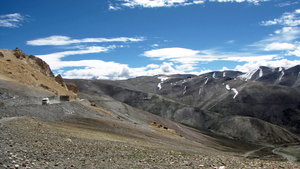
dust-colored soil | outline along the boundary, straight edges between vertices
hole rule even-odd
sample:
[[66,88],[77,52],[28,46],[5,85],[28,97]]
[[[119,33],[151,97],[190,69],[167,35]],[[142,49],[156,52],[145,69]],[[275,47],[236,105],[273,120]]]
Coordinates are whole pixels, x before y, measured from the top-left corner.
[[77,97],[74,93],[68,90],[60,85],[56,82],[54,77],[49,77],[42,73],[43,71],[34,61],[30,60],[28,56],[24,53],[24,57],[17,58],[14,54],[13,50],[4,49],[0,49],[0,51],[4,57],[0,57],[0,79],[18,84],[29,88],[46,92],[57,96],[62,95],[69,95],[73,99]]
[[0,119],[0,147],[0,163],[2,168],[300,168],[299,163],[294,163],[274,161],[267,161],[255,159],[248,159],[241,157],[227,156],[209,153],[198,147],[193,150],[180,145],[180,143],[170,143],[168,144],[164,141],[156,141],[138,136],[109,132],[105,129],[96,128],[92,125],[88,125],[83,123],[79,124],[41,120],[30,117],[21,117],[17,118],[6,118]]

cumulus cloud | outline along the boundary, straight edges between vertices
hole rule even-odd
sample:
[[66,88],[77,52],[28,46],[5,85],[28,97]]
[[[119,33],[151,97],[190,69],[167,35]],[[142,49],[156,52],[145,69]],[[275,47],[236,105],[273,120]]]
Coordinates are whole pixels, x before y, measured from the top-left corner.
[[29,16],[27,15],[28,16],[24,16],[18,13],[16,13],[12,14],[0,15],[0,27],[15,28],[22,26],[21,22],[23,22],[26,18],[27,17]]
[[183,6],[191,5],[196,4],[203,4],[207,1],[212,2],[238,2],[236,3],[246,2],[251,3],[257,5],[261,2],[267,1],[269,0],[120,0],[120,1],[114,4],[115,5],[111,4],[109,5],[109,9],[114,10],[122,9],[122,7],[127,7],[134,8],[136,7],[151,8],[166,7]]
[[34,40],[27,41],[27,45],[38,46],[52,45],[53,46],[68,45],[72,44],[89,43],[95,43],[114,42],[135,42],[144,41],[145,39],[144,37],[140,37],[134,38],[127,37],[109,38],[111,39],[105,38],[91,38],[77,39],[73,39],[67,36],[51,36],[49,37],[36,39]]

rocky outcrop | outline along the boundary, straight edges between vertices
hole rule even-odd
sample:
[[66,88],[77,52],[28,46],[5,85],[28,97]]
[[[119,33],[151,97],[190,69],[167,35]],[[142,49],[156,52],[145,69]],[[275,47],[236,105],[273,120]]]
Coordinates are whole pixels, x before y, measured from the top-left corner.
[[54,77],[54,75],[50,68],[48,64],[41,59],[32,55],[29,55],[28,57],[28,61],[34,66],[38,68],[39,71],[45,75],[50,77]]
[[17,59],[23,60],[28,63],[32,65],[30,66],[37,68],[37,70],[44,74],[45,75],[50,77],[54,77],[54,75],[50,68],[48,64],[41,59],[32,55],[27,56],[24,52],[17,48],[13,50],[15,55]]
[[66,84],[65,84],[64,80],[60,74],[55,77],[55,81],[62,86],[62,87],[67,88]]
[[24,52],[17,48],[15,49],[14,50],[15,53],[13,54],[17,57],[15,58],[22,59],[26,59],[27,57],[27,56]]
[[78,94],[79,92],[79,90],[75,84],[71,83],[66,83],[67,89],[75,94]]

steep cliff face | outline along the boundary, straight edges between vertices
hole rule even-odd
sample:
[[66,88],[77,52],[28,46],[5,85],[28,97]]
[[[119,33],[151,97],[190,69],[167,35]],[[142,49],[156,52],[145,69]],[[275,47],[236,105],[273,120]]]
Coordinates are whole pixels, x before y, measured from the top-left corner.
[[32,55],[27,55],[22,51],[17,48],[13,50],[4,49],[0,49],[1,54],[0,61],[0,77],[3,79],[14,82],[24,86],[40,90],[45,91],[52,94],[56,96],[61,95],[68,95],[73,99],[77,97],[75,93],[68,90],[66,85],[62,77],[55,77],[48,64],[39,58]]

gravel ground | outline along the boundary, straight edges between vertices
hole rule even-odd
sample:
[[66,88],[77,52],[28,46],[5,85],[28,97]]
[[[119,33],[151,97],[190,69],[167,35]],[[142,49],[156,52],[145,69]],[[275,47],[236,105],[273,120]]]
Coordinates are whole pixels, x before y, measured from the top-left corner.
[[[139,138],[128,135],[116,135],[103,132],[92,129],[76,127],[69,124],[60,122],[58,123],[41,120],[31,117],[14,117],[12,118],[4,118],[0,119],[0,147],[0,167],[3,168],[300,168],[300,164],[296,163],[275,161],[268,161],[256,159],[248,159],[241,157],[218,155],[205,155],[202,150],[188,151],[184,151],[184,147],[180,147],[176,150],[163,144],[145,141]],[[90,137],[92,133],[95,137]]]

